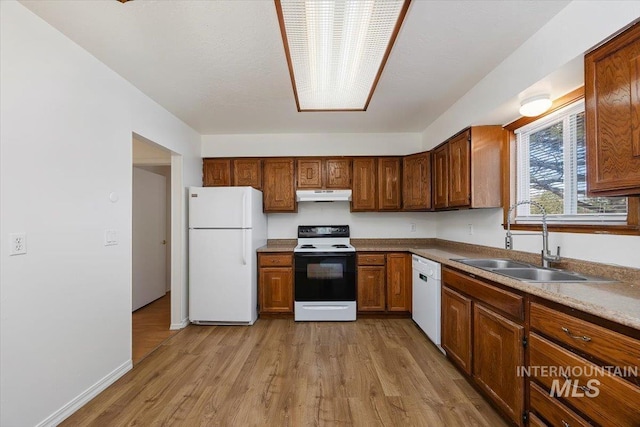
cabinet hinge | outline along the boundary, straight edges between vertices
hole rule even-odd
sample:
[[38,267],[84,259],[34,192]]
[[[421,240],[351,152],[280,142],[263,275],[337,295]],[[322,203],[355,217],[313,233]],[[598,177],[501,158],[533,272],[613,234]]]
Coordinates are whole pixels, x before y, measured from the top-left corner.
[[523,425],[524,424],[526,424],[528,420],[529,416],[528,418],[528,413],[527,411],[523,411],[522,416]]
[[523,347],[525,347],[526,348],[528,343],[527,338],[528,337],[523,337],[522,339],[522,343]]

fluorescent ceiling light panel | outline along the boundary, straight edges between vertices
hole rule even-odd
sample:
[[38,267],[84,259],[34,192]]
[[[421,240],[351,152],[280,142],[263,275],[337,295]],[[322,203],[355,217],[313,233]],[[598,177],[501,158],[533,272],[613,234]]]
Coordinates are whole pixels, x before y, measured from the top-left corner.
[[298,111],[334,111],[339,110],[362,111],[366,110],[408,8],[410,0],[275,0]]

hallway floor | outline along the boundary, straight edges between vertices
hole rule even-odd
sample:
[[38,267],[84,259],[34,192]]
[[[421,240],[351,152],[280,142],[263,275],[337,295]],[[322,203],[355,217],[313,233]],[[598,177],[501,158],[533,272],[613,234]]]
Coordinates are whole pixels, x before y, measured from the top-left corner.
[[171,295],[168,291],[164,296],[141,308],[132,313],[133,348],[132,357],[134,365],[138,363],[162,344],[167,339],[179,331],[170,331],[171,313],[170,307]]

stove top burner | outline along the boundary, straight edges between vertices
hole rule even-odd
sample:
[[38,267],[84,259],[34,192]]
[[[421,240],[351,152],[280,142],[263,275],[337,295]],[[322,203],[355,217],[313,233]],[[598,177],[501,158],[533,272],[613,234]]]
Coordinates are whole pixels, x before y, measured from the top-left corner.
[[294,248],[294,252],[319,253],[338,253],[355,252],[355,248],[350,245],[349,232],[349,225],[341,226],[298,226],[298,245]]

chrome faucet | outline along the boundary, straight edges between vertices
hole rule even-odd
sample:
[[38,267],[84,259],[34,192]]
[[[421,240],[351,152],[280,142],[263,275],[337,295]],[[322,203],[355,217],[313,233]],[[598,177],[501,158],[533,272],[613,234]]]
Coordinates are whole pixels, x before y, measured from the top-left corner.
[[[560,259],[560,246],[557,247],[557,254],[553,256],[550,252],[548,246],[548,232],[546,216],[547,217],[546,211],[540,203],[533,201],[526,200],[524,201],[518,201],[509,208],[507,216],[507,230],[505,240],[505,249],[513,249],[513,241],[512,236],[518,234],[511,233],[511,212],[518,206],[526,204],[537,207],[542,213],[542,230],[543,246],[541,254],[541,263],[543,268],[549,268],[549,262],[558,262]],[[522,235],[532,235],[527,233],[518,233]]]

